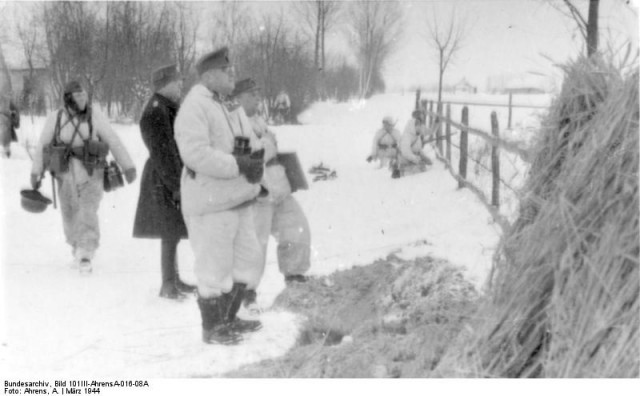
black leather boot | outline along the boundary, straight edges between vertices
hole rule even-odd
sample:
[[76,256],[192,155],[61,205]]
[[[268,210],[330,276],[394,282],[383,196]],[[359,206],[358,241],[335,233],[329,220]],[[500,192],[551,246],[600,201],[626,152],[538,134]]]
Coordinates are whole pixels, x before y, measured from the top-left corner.
[[246,284],[242,283],[234,283],[231,292],[227,294],[227,296],[229,303],[228,319],[233,329],[241,333],[256,331],[262,328],[261,322],[257,320],[245,320],[238,317],[236,315],[239,310],[243,300]]
[[178,240],[168,239],[161,239],[161,264],[162,284],[159,295],[160,297],[165,298],[179,300],[186,298],[186,295],[180,291],[177,285],[177,280],[178,279],[176,268],[176,253]]
[[242,306],[247,307],[251,305],[256,303],[257,298],[257,294],[255,290],[245,289],[244,294],[242,301]]
[[242,336],[232,328],[228,320],[226,320],[227,308],[226,295],[218,297],[204,298],[198,297],[197,301],[201,313],[202,321],[202,341],[209,344],[235,345],[242,341]]

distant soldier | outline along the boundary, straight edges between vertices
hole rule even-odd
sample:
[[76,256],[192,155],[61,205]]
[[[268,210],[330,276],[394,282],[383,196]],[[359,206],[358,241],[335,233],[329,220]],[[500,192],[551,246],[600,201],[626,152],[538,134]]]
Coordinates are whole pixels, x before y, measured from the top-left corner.
[[380,160],[380,164],[379,168],[392,165],[395,161],[398,154],[398,146],[401,139],[400,132],[395,127],[395,122],[391,116],[385,116],[382,121],[383,127],[377,131],[374,137],[371,153],[367,159],[368,163],[375,160]]
[[[266,257],[268,242],[271,235],[277,240],[277,258],[280,271],[283,275],[287,284],[294,282],[304,282],[308,279],[304,274],[310,269],[310,249],[311,239],[308,221],[300,205],[293,196],[284,168],[277,160],[277,143],[275,135],[268,129],[264,120],[257,111],[260,99],[259,88],[253,79],[248,78],[236,82],[233,97],[241,105],[251,122],[254,132],[263,142],[265,149],[266,170],[262,183],[269,192],[267,196],[259,198],[254,207],[256,232],[262,248],[263,257],[262,264],[262,272],[266,263]],[[258,310],[256,303],[256,288],[246,290],[244,304],[247,309],[254,312]]]
[[187,238],[187,231],[180,208],[180,178],[183,166],[174,137],[174,123],[179,107],[182,90],[182,78],[175,64],[156,69],[152,74],[154,94],[147,103],[140,120],[140,129],[143,141],[149,152],[149,157],[144,167],[140,184],[140,193],[134,223],[133,236],[137,238],[161,239],[161,268],[162,282],[159,294],[162,298],[179,299],[186,297],[183,293],[193,292],[195,287],[184,283],[179,276],[177,260],[177,247],[180,239]]
[[277,96],[274,104],[275,112],[275,120],[274,120],[277,124],[281,124],[287,122],[289,117],[290,108],[291,104],[289,96],[285,90],[281,90]]
[[427,168],[427,166],[432,165],[431,159],[423,152],[423,148],[427,142],[433,139],[434,133],[426,126],[426,114],[421,110],[415,110],[412,114],[412,119],[409,120],[406,125],[400,141],[400,154],[398,157],[398,162],[392,173],[392,178],[397,178],[406,175],[424,172]]
[[10,103],[10,115],[11,123],[10,127],[11,131],[11,141],[13,142],[17,142],[17,138],[16,129],[20,129],[20,114],[19,110],[16,106],[12,100]]
[[4,111],[0,112],[0,132],[3,149],[3,156],[10,157],[11,155],[11,151],[10,146],[11,142],[17,142],[17,135],[15,130],[20,127],[20,115],[19,111],[12,100],[9,101],[8,111]]

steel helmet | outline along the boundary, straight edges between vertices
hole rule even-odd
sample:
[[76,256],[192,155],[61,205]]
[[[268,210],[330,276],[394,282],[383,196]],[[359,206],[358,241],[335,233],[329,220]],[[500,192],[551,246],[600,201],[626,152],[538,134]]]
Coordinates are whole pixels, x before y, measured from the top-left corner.
[[45,211],[48,205],[52,203],[51,199],[44,196],[37,190],[21,190],[21,204],[22,208],[29,212],[34,213],[40,213]]

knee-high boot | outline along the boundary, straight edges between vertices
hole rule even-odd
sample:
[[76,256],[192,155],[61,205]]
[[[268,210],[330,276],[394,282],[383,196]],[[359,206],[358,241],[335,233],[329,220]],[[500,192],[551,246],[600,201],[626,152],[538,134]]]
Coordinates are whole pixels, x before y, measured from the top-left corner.
[[218,297],[204,298],[198,297],[197,301],[201,313],[202,323],[202,339],[204,343],[215,344],[232,345],[237,344],[242,340],[242,336],[232,328],[226,317],[228,310],[228,293]]
[[162,286],[159,295],[164,298],[173,299],[181,299],[186,296],[178,289],[176,282],[178,278],[176,267],[176,255],[178,240],[170,239],[163,239],[161,241],[161,264]]
[[227,317],[233,329],[241,333],[247,332],[256,331],[262,328],[261,322],[257,320],[245,320],[236,316],[241,306],[247,284],[241,283],[234,283],[231,292],[224,295],[228,300],[228,315]]

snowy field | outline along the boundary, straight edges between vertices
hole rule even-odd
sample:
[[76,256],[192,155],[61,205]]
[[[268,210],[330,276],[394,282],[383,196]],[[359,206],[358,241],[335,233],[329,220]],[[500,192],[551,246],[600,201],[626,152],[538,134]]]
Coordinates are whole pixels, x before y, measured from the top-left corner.
[[[2,283],[0,369],[7,377],[70,378],[175,378],[216,376],[245,364],[282,355],[294,344],[300,320],[292,314],[268,309],[285,285],[276,265],[274,243],[270,244],[266,273],[258,292],[258,303],[268,310],[260,316],[265,327],[237,346],[213,346],[202,344],[199,312],[194,297],[179,303],[158,298],[160,282],[159,241],[132,239],[131,234],[140,181],[105,195],[100,208],[101,241],[91,277],[81,276],[70,267],[71,253],[64,240],[59,212],[51,207],[41,214],[30,214],[20,208],[19,190],[28,187],[31,161],[23,145],[36,139],[44,119],[23,117],[19,144],[12,144],[13,158],[0,160],[1,193],[0,200]],[[444,258],[464,269],[468,278],[481,290],[490,268],[492,255],[499,238],[499,229],[471,191],[457,189],[457,183],[438,160],[427,173],[391,180],[389,172],[365,161],[371,146],[371,140],[384,115],[395,116],[402,131],[414,106],[414,94],[388,94],[374,97],[366,102],[316,104],[299,117],[302,125],[272,127],[279,139],[281,151],[297,151],[305,170],[320,162],[337,171],[338,179],[312,182],[312,175],[306,175],[311,189],[295,193],[310,221],[312,236],[312,276],[366,264],[394,252],[407,259],[428,254]],[[113,125],[135,160],[140,175],[147,156],[137,125]],[[193,283],[193,257],[187,240],[178,246],[181,278]],[[531,112],[519,111],[514,119],[514,135],[526,135],[533,118]],[[41,190],[51,197],[50,176],[46,176]],[[490,114],[491,108],[478,110]]]

